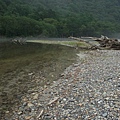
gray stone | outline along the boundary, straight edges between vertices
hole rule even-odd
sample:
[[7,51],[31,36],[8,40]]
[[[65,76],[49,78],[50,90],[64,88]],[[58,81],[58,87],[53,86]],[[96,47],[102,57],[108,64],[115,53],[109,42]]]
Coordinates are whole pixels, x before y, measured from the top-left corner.
[[103,117],[107,117],[108,114],[107,113],[103,113],[102,115]]

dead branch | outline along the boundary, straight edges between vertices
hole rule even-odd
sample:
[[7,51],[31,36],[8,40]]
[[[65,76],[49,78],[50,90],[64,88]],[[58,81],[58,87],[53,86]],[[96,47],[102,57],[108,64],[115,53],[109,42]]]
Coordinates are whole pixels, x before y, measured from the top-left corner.
[[[85,42],[91,46],[91,48],[98,49],[120,49],[120,41],[117,39],[109,38],[106,36],[101,35],[101,37],[100,38],[94,37],[83,37],[79,38],[75,37],[68,37],[70,38],[78,41]],[[89,41],[93,40],[91,41],[96,41],[100,44],[98,46],[93,44],[93,43]]]
[[47,105],[50,105],[57,101],[59,98],[60,97],[55,97],[54,99],[50,101]]

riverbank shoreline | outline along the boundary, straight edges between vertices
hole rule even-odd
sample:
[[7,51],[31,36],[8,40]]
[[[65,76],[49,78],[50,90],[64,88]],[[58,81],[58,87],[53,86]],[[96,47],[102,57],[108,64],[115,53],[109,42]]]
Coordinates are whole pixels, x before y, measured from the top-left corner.
[[87,50],[89,46],[90,47],[87,43],[83,42],[81,42],[73,40],[69,40],[69,38],[67,41],[67,38],[63,40],[46,40],[48,39],[44,40],[40,39],[42,40],[26,40],[26,42],[30,43],[34,43],[47,44],[51,44],[62,45],[70,47],[82,48],[81,49],[83,48],[84,50],[86,48]]
[[2,115],[3,116],[6,111],[12,111],[12,107],[19,104],[21,96],[22,96],[30,92],[30,90],[39,87],[52,83],[52,81],[57,80],[59,76],[64,70],[67,67],[76,60],[76,55],[77,51],[75,48],[59,45],[31,43],[23,44],[24,45],[18,44],[20,43],[16,44],[10,42],[0,43],[0,84],[0,120]]
[[[35,91],[30,91],[30,93],[25,96],[24,95],[21,99],[21,104],[15,108],[13,109],[13,113],[10,117],[6,111],[6,119],[13,120],[13,119],[20,120],[35,120],[40,119],[44,120],[48,119],[53,120],[61,120],[59,119],[68,120],[66,119],[75,120],[84,120],[93,119],[102,120],[100,119],[107,120],[119,120],[120,118],[120,98],[119,100],[120,94],[120,60],[119,55],[120,57],[120,51],[114,50],[96,50],[94,51],[86,51],[82,53],[83,57],[77,59],[77,63],[74,63],[70,66],[61,74],[59,79],[56,81],[54,81],[52,85],[45,85],[44,88],[39,87],[35,89],[37,90]],[[80,56],[81,52],[78,56]]]

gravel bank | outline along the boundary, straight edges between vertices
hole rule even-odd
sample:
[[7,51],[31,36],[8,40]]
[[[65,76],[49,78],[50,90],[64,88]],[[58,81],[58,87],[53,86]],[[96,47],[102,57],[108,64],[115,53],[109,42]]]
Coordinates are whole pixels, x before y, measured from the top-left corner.
[[21,104],[17,107],[13,109],[13,115],[12,113],[10,117],[9,115],[9,111],[6,111],[6,115],[5,120],[60,120],[120,120],[120,51],[110,50],[109,51],[105,50],[102,50],[98,51],[88,51],[84,53],[86,57],[81,60],[78,60],[78,63],[72,65],[68,67],[60,77],[58,81],[56,81],[51,85],[47,85],[43,87],[45,88],[36,88],[28,92],[30,93],[26,95],[21,98]]

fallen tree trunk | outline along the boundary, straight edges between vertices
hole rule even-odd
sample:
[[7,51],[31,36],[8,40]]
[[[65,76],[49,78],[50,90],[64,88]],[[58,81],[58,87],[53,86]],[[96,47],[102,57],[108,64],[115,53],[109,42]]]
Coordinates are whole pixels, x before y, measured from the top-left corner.
[[72,39],[82,42],[84,42],[90,45],[91,46],[90,49],[103,49],[101,47],[94,44],[89,41],[86,40],[82,38],[79,38],[70,36],[69,38]]
[[100,43],[100,47],[104,47],[110,49],[120,49],[120,41],[117,39],[109,38],[105,36],[100,36],[102,37],[95,40],[98,41]]
[[[69,38],[83,42],[85,42],[91,46],[91,48],[98,49],[120,49],[120,41],[117,39],[109,38],[106,36],[101,35],[101,38],[93,37],[83,37],[79,38],[75,37],[69,37]],[[100,44],[98,46],[93,44],[93,43],[89,41],[93,40],[91,41],[96,41]],[[90,40],[85,40],[87,39],[92,39]]]

